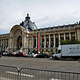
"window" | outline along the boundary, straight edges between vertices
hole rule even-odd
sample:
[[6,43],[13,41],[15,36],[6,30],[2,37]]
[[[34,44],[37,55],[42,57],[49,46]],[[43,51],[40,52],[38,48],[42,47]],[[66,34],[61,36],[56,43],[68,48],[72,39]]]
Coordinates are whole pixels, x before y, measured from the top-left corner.
[[34,49],[36,46],[36,39],[34,39]]
[[57,53],[61,53],[61,50],[58,50]]
[[51,52],[53,52],[53,49],[51,49]]
[[42,47],[44,47],[44,39],[42,39]]
[[53,39],[52,37],[51,39],[51,46],[52,48],[54,44]]

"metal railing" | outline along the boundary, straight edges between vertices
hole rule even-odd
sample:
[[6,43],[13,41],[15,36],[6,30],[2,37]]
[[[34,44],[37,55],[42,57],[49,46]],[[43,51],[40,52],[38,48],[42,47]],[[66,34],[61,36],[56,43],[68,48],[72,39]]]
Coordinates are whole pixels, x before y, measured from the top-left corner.
[[19,75],[18,71],[19,71],[18,67],[8,66],[4,65],[0,65],[0,80],[19,80]]
[[0,80],[80,80],[80,72],[75,72],[63,71],[59,71],[51,70],[41,69],[27,68],[22,68],[20,69],[17,67],[10,66],[0,65]]

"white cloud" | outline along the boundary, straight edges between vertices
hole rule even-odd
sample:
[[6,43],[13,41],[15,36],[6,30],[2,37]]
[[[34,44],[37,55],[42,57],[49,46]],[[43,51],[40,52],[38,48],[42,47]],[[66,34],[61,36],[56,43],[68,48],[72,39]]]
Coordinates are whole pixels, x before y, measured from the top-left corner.
[[[68,1],[62,0],[23,0],[25,1],[21,0],[0,0],[0,34],[1,33],[5,33],[5,29],[8,33],[10,29],[16,24],[18,24],[22,22],[22,20],[24,20],[28,12],[30,14],[31,20],[32,21],[36,23],[38,27],[38,28],[43,27],[53,26],[57,25],[61,25],[65,24],[74,23],[80,20],[80,3],[79,5],[80,1],[78,0],[66,0]],[[1,31],[2,29],[4,31],[2,32]]]

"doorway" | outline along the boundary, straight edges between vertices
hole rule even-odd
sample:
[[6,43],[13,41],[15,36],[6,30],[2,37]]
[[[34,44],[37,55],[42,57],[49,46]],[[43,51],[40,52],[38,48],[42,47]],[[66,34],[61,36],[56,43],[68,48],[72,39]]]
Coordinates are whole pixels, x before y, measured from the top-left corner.
[[22,46],[22,37],[20,35],[17,40],[17,49],[20,49]]

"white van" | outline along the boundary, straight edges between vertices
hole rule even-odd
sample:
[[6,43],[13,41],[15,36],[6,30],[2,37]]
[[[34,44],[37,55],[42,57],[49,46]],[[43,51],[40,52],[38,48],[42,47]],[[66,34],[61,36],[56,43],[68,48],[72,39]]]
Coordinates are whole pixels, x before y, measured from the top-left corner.
[[71,58],[76,59],[80,58],[80,44],[71,44],[67,45],[60,45],[57,50],[57,54],[56,52],[52,57],[55,59],[67,58]]

